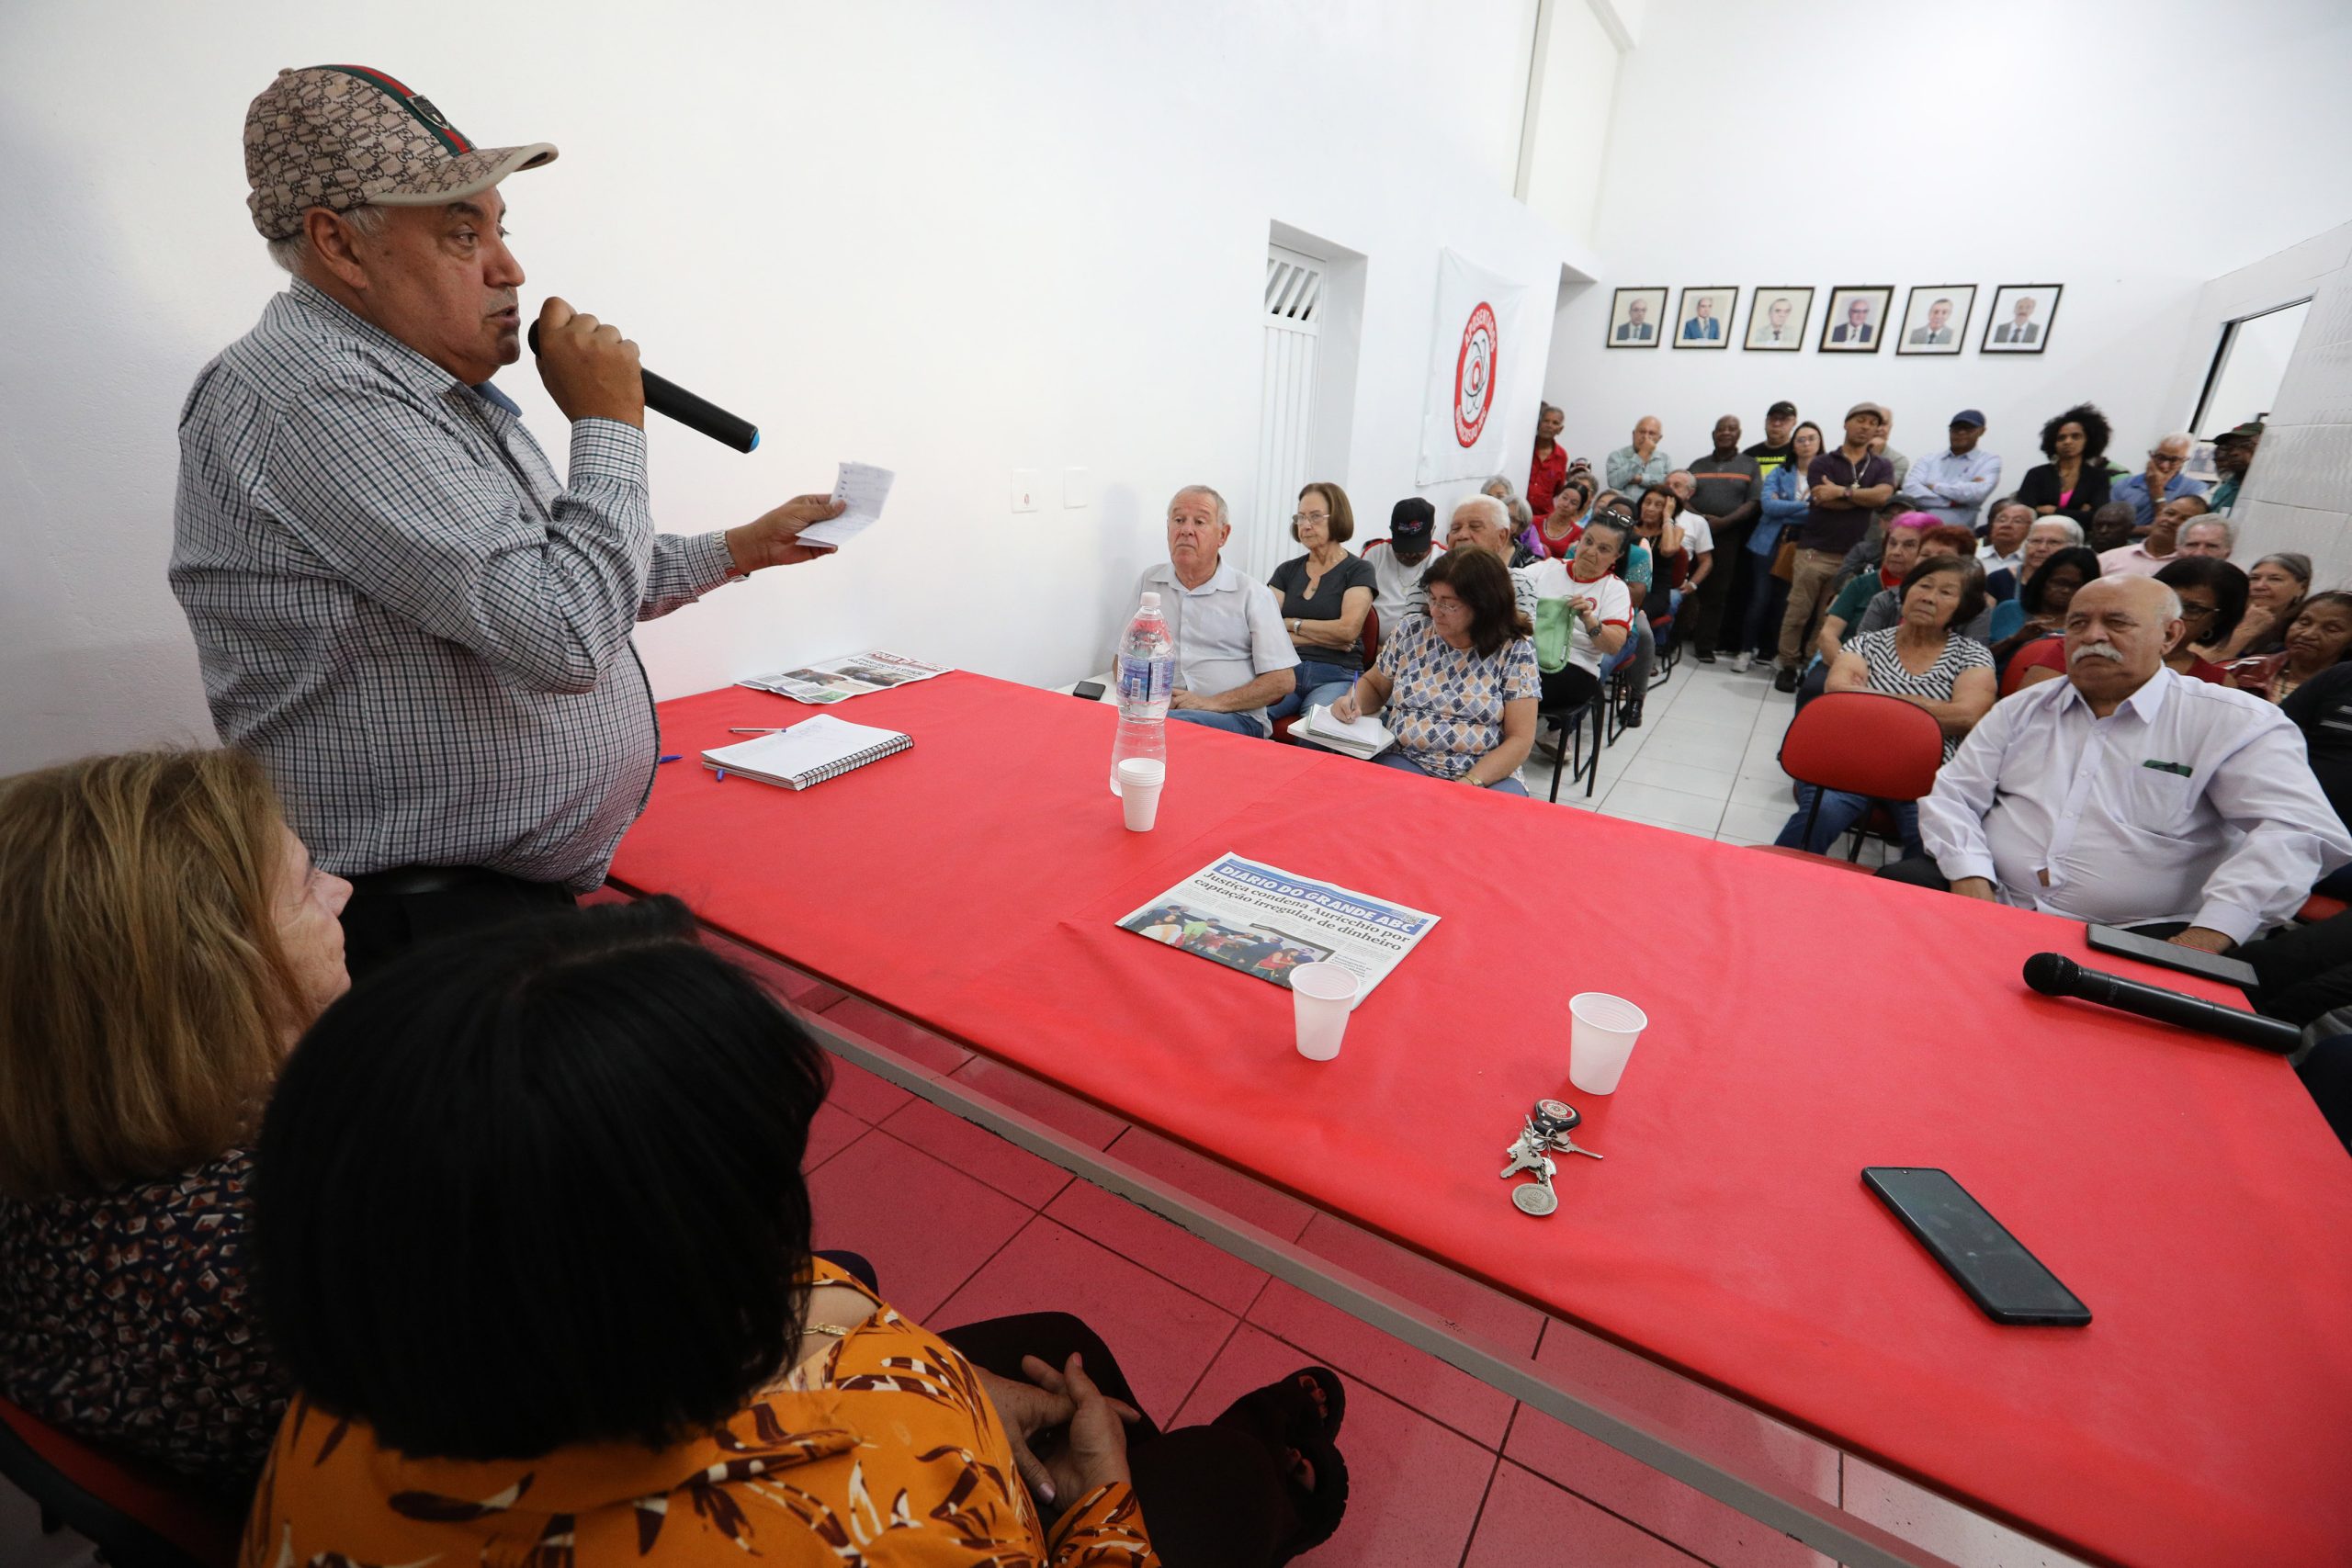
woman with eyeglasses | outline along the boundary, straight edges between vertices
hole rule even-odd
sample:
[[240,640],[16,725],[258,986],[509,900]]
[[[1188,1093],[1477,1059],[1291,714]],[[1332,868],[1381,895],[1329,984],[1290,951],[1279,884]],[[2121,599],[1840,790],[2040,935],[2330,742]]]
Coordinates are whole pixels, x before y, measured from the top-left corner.
[[2180,640],[2165,652],[2164,663],[2179,673],[2219,685],[2227,683],[2227,674],[2220,666],[2197,655],[2196,644],[2227,639],[2245,613],[2249,591],[2247,573],[2226,560],[2204,557],[2184,557],[2166,564],[2154,574],[2156,580],[2173,588],[2181,604],[2185,629]]
[[1300,658],[1293,690],[1268,707],[1268,717],[1273,720],[1294,717],[1311,707],[1325,706],[1347,691],[1363,669],[1360,639],[1379,583],[1373,566],[1342,547],[1353,532],[1352,508],[1343,490],[1336,484],[1318,480],[1301,490],[1290,530],[1307,553],[1280,564],[1272,574],[1269,584],[1280,601],[1283,622]]

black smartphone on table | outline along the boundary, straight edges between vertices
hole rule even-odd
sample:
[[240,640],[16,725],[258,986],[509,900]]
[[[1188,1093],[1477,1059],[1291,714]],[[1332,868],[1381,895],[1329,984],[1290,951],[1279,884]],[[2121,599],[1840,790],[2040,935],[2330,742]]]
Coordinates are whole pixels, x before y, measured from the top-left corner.
[[2091,925],[2087,931],[2087,944],[2096,951],[2124,956],[2244,988],[2257,986],[2256,971],[2245,961],[2206,952],[2109,926]]
[[1083,700],[1095,701],[1101,700],[1104,694],[1106,688],[1102,682],[1088,681],[1076,683],[1072,690],[1072,694]]
[[1915,1168],[1865,1168],[1861,1180],[1937,1259],[1985,1314],[1998,1323],[2016,1325],[2083,1325],[2091,1322],[2091,1311],[1944,1170]]

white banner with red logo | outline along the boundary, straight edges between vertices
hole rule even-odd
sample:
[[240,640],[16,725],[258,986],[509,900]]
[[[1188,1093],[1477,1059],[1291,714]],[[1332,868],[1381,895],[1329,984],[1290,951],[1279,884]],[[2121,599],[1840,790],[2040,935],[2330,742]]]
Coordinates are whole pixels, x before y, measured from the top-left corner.
[[1500,407],[1504,375],[1524,387],[1528,356],[1542,355],[1528,321],[1528,288],[1473,264],[1449,249],[1440,251],[1435,316],[1417,483],[1422,487],[1456,479],[1504,474],[1521,483],[1525,455],[1515,443],[1506,455],[1507,432],[1514,428],[1515,408]]

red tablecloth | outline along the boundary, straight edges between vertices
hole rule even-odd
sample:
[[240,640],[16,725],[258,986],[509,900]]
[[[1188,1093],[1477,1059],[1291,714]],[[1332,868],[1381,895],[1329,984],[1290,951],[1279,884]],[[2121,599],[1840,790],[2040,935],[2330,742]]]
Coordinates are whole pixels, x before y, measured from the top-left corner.
[[[715,926],[1928,1483],[2087,1554],[2136,1563],[2343,1563],[2351,1560],[2352,1167],[2281,1059],[2026,991],[2019,965],[2041,948],[2088,957],[2079,927],[1600,817],[1449,786],[1308,751],[1171,725],[1169,784],[1154,834],[1127,834],[1106,784],[1112,709],[958,673],[854,701],[842,716],[911,733],[913,750],[800,795],[673,763],[614,866],[618,881],[682,896]],[[1442,922],[1360,1008],[1334,1063],[1297,1056],[1285,991],[1116,929],[1114,922],[1226,850],[1439,913]],[[2088,1329],[2002,1327],[1985,1320],[1859,1182],[1878,1163],[1946,1168],[2094,1309]],[[1559,1213],[1540,1222],[1517,1213],[1495,1173],[1531,1100],[1564,1088],[1569,995],[1591,987],[1634,998],[1653,1020],[1614,1098],[1570,1094],[1605,1162],[1563,1160]],[[737,724],[791,722],[808,709],[742,688],[662,704],[663,747],[694,755]]]

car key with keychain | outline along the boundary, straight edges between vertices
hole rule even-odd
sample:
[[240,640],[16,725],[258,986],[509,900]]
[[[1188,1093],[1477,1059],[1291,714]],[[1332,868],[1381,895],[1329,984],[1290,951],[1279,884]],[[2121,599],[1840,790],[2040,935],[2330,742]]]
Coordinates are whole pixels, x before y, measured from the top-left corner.
[[1534,1174],[1536,1180],[1513,1189],[1512,1201],[1521,1211],[1536,1218],[1555,1213],[1558,1200],[1552,1182],[1557,1169],[1550,1153],[1575,1154],[1599,1159],[1606,1156],[1575,1144],[1569,1134],[1581,1121],[1580,1112],[1563,1100],[1546,1099],[1536,1101],[1519,1137],[1506,1152],[1510,1162],[1498,1175],[1504,1179],[1523,1172]]

